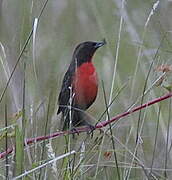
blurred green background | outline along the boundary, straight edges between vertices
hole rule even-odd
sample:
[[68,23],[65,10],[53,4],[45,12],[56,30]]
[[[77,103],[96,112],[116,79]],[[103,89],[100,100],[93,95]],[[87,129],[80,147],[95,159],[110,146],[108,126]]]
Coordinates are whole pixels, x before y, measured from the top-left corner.
[[[66,71],[71,60],[73,51],[77,44],[81,42],[90,40],[99,41],[105,38],[108,44],[97,51],[94,57],[94,61],[99,77],[99,93],[95,103],[91,107],[88,111],[97,121],[106,108],[105,103],[105,99],[102,88],[102,82],[104,83],[106,96],[108,102],[115,98],[115,100],[110,109],[110,118],[126,110],[134,104],[138,105],[168,92],[164,89],[153,85],[156,80],[161,74],[154,69],[159,65],[164,64],[171,64],[171,55],[172,1],[166,0],[160,2],[151,0],[130,0],[126,1],[118,0],[49,0],[38,23],[35,36],[32,36],[23,54],[0,104],[0,126],[2,134],[5,126],[5,105],[7,105],[7,126],[18,124],[24,138],[35,137],[55,132],[58,130],[59,119],[56,115],[58,106],[57,100],[60,89],[63,76]],[[93,177],[96,179],[114,179],[140,179],[153,178],[161,179],[172,178],[171,160],[172,156],[171,149],[171,101],[167,100],[161,103],[160,115],[158,113],[160,104],[158,104],[120,120],[112,129],[113,137],[117,138],[119,142],[114,138],[120,171],[120,178],[118,175],[113,152],[111,159],[106,159],[103,155],[104,151],[114,152],[114,148],[110,139],[96,133],[94,138],[100,138],[100,136],[108,140],[101,141],[100,148],[91,138],[86,144],[86,153],[91,152],[97,156],[90,155],[93,165],[89,167],[88,159],[84,160],[85,169],[85,173],[76,173],[73,178],[76,179],[90,179]],[[0,93],[2,94],[24,44],[31,30],[36,18],[38,17],[45,1],[41,0],[0,0]],[[23,172],[36,166],[41,162],[48,159],[47,148],[43,147],[33,147],[28,149],[29,153],[24,152]],[[62,172],[65,168],[57,163],[56,171],[51,167],[46,168],[46,172],[40,172],[39,178],[60,179],[68,179]],[[57,155],[64,153],[65,143],[64,138],[56,138],[51,142],[53,147],[51,153]],[[9,170],[10,177],[15,176],[15,163],[12,163],[13,156],[9,157]],[[5,171],[4,169],[5,161],[3,158],[0,162],[0,175],[5,179]],[[80,135],[77,142],[74,142],[76,148],[82,144],[84,136]],[[5,151],[5,139],[2,135],[0,142],[1,151]],[[136,151],[138,151],[136,155],[144,165],[132,161],[132,160]],[[10,137],[8,141],[9,147],[15,144],[16,140],[14,137]],[[145,90],[150,89],[144,97],[142,102],[140,98],[143,94],[145,86]],[[16,116],[23,108],[23,104],[25,104],[24,109],[25,114]],[[30,179],[37,179],[39,173],[35,172]],[[139,144],[135,144],[137,131],[139,134]],[[94,142],[97,149],[93,151],[90,147]],[[13,132],[14,128],[9,128],[9,132]],[[45,148],[43,157],[39,154],[44,150]],[[101,120],[106,120],[106,114]],[[138,119],[140,123],[138,129]],[[155,141],[156,133],[158,134]],[[154,149],[156,150],[153,156]],[[151,170],[152,167],[156,169]],[[120,141],[124,146],[119,143]],[[43,145],[38,143],[39,146]]]

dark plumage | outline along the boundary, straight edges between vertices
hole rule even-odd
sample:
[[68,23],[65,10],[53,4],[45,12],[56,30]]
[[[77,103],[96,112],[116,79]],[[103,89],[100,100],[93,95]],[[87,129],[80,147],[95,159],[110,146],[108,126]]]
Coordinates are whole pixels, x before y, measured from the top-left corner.
[[62,87],[58,98],[59,108],[57,113],[58,115],[61,111],[62,112],[63,124],[63,130],[69,128],[69,123],[71,119],[72,125],[71,123],[72,127],[75,127],[83,125],[89,125],[89,123],[83,118],[84,114],[83,110],[84,111],[89,108],[94,101],[95,101],[97,94],[98,83],[97,76],[95,69],[92,63],[92,58],[94,54],[97,49],[105,44],[105,41],[101,42],[95,42],[87,41],[89,42],[84,42],[78,45],[74,51],[73,55],[72,60],[67,71],[64,76],[63,82],[62,83]]

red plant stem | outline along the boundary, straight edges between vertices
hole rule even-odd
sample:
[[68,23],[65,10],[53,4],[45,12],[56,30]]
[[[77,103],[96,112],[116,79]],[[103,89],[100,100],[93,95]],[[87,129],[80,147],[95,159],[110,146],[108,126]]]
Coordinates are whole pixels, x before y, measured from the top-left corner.
[[114,117],[110,120],[101,122],[97,124],[96,128],[100,128],[104,127],[109,124],[117,120],[121,119],[121,118],[126,116],[130,114],[140,110],[149,106],[157,103],[167,99],[171,97],[172,97],[172,92],[169,93],[165,95],[160,97],[148,102],[148,103],[143,104],[134,108],[129,111],[127,111],[118,115]]
[[[96,129],[100,129],[115,121],[116,121],[128,115],[145,108],[149,106],[157,103],[167,99],[171,97],[172,97],[172,92],[169,93],[165,95],[148,102],[148,103],[143,104],[138,106],[134,108],[129,111],[124,112],[114,117],[110,120],[101,122],[96,125],[95,128]],[[69,131],[57,132],[50,135],[44,136],[38,136],[40,137],[26,139],[25,144],[26,145],[28,145],[32,143],[48,139],[55,137],[61,136],[69,134],[73,134],[77,133],[86,132],[91,130],[91,127],[79,127],[78,129],[77,127],[75,131]],[[10,147],[12,148],[8,148],[7,151],[0,153],[0,159],[3,158],[9,154],[13,152],[14,148],[15,147]]]
[[0,159],[4,158],[4,157],[13,152],[14,148],[12,147],[10,148],[9,148],[5,151],[1,153],[0,154]]

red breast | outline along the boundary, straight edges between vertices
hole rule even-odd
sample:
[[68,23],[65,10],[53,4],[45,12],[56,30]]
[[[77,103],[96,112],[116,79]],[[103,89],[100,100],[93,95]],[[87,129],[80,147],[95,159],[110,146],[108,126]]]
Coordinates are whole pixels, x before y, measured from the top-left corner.
[[83,109],[87,109],[95,100],[97,95],[98,87],[98,80],[96,71],[94,65],[93,66],[92,62],[85,62],[78,67],[74,75],[73,82],[72,86],[73,84],[74,98],[75,104],[83,108]]

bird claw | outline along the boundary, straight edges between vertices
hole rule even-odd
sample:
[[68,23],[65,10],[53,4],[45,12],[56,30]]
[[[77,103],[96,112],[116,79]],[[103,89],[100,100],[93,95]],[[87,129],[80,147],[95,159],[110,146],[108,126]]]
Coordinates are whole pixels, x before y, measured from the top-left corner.
[[87,126],[90,128],[90,131],[88,131],[88,134],[91,134],[91,138],[93,138],[93,133],[96,128],[94,127],[96,126],[90,125]]
[[79,130],[78,132],[77,128],[72,128],[71,130],[73,138],[74,139],[75,138],[75,134],[77,134],[79,137]]
[[[91,138],[93,138],[93,133],[96,128],[94,128],[96,127],[92,125],[88,125],[89,129],[90,129],[87,133],[88,135],[91,134]],[[75,138],[75,134],[77,134],[79,137],[79,130],[78,132],[77,128],[72,128],[71,130],[73,137],[74,138]]]

